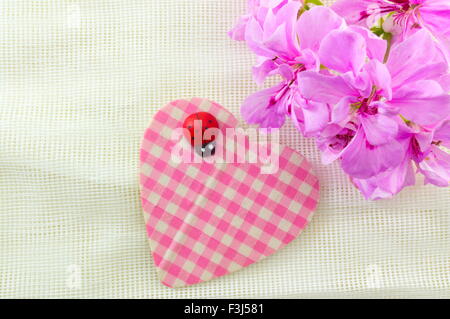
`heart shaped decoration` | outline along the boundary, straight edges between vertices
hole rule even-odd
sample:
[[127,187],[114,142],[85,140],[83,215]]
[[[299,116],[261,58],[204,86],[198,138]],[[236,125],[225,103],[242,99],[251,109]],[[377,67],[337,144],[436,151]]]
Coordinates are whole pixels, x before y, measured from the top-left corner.
[[[238,122],[232,114],[218,104],[204,99],[195,98],[190,100],[178,100],[170,103],[156,113],[145,133],[140,153],[140,176],[141,198],[150,246],[160,281],[170,287],[187,286],[225,275],[243,268],[272,254],[296,238],[308,223],[317,205],[319,197],[319,184],[310,163],[297,152],[288,147],[277,144],[278,154],[278,170],[269,174],[261,173],[262,163],[256,162],[175,161],[172,150],[181,142],[183,150],[192,146],[186,139],[174,140],[173,131],[183,127],[184,120],[193,113],[208,112],[217,118],[220,133],[227,139],[226,133],[228,128],[235,128]],[[249,150],[248,138],[240,145]],[[217,146],[222,147],[219,140]]]

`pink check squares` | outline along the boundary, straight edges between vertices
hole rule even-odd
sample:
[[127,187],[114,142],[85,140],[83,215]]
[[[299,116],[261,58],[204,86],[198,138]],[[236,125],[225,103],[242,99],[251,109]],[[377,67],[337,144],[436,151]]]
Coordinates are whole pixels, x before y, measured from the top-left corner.
[[178,100],[167,105],[157,112],[145,134],[141,149],[140,181],[142,202],[150,246],[160,280],[169,287],[181,287],[209,280],[239,270],[272,254],[296,238],[308,223],[317,206],[319,198],[319,183],[312,171],[311,165],[299,154],[290,148],[280,145],[279,170],[272,174],[261,174],[260,163],[236,163],[218,164],[202,162],[198,163],[179,163],[172,160],[171,151],[176,141],[171,140],[171,131],[182,126],[184,119],[191,114],[200,111],[208,112],[217,117],[221,131],[225,134],[225,129],[236,127],[238,122],[235,117],[220,105],[204,99],[195,98],[190,100]]

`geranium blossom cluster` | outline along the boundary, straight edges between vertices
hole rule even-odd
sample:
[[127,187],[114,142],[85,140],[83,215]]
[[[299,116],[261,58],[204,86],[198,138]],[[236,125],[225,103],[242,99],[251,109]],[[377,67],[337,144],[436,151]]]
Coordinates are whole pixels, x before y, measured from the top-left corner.
[[250,0],[248,12],[229,33],[234,40],[245,41],[257,57],[257,64],[252,68],[255,82],[262,85],[268,76],[278,76],[281,80],[279,84],[252,94],[242,103],[241,112],[246,122],[266,128],[280,128],[288,117],[305,137],[315,138],[325,164],[338,160],[353,183],[368,199],[389,198],[415,182],[417,171],[425,176],[425,182],[443,187],[450,186],[450,156],[447,149],[450,145],[450,78],[449,74],[450,48],[450,0],[338,0],[330,7],[324,6],[317,0]]

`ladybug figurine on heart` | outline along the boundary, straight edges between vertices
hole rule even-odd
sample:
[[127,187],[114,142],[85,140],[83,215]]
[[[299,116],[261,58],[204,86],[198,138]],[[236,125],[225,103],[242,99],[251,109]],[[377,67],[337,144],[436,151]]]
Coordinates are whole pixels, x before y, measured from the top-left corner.
[[[317,206],[319,198],[319,181],[312,171],[311,164],[301,155],[289,147],[278,144],[271,145],[271,154],[276,154],[277,169],[269,173],[263,171],[264,163],[256,161],[220,161],[221,150],[225,148],[228,153],[236,156],[252,151],[248,136],[234,149],[229,148],[229,132],[236,128],[238,121],[233,115],[220,105],[205,99],[194,98],[189,100],[179,100],[169,103],[154,115],[145,133],[140,152],[140,176],[141,198],[149,243],[158,275],[162,283],[170,287],[182,287],[220,277],[248,266],[274,253],[295,239],[308,224]],[[172,152],[180,145],[185,149],[194,149],[192,153],[199,161],[179,161]],[[178,139],[175,132],[184,131]]]
[[214,146],[215,135],[210,135],[207,137],[206,131],[210,129],[217,129],[219,128],[217,120],[212,114],[205,112],[199,112],[190,115],[184,120],[183,126],[186,138],[190,141],[192,147],[203,157],[207,156],[214,155],[215,145]]

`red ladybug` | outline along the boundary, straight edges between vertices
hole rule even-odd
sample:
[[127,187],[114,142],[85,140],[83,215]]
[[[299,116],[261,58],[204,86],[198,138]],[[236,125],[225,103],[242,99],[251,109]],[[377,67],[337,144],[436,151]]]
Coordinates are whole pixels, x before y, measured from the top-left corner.
[[[190,141],[191,145],[194,147],[198,147],[205,148],[207,145],[215,140],[215,136],[211,134],[211,138],[205,139],[204,136],[206,130],[212,128],[218,129],[219,127],[217,119],[211,114],[207,112],[200,112],[192,114],[186,118],[183,124],[184,131],[186,136]],[[197,131],[194,130],[197,129]]]

